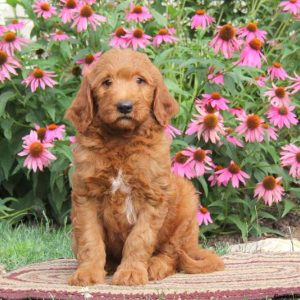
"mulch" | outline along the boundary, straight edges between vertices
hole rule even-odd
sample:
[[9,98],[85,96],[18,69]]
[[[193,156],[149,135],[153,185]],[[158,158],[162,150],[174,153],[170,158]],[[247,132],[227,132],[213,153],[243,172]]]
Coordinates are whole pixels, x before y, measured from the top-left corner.
[[68,278],[76,268],[76,261],[72,259],[61,259],[29,265],[5,274],[0,275],[0,299],[22,299],[26,298],[63,299],[119,299],[125,300],[134,299],[138,300],[163,299],[167,300],[188,299],[194,300],[199,299],[228,299],[232,300],[239,299],[260,299],[268,297],[279,297],[285,295],[298,295],[293,299],[297,299],[300,294],[300,253],[271,254],[259,253],[254,254],[244,253],[239,253],[223,256],[226,266],[224,271],[207,274],[198,274],[192,275],[179,273],[158,282],[151,282],[144,286],[137,286],[131,287],[111,285],[111,277],[107,277],[107,283],[84,288],[70,286],[66,283]]

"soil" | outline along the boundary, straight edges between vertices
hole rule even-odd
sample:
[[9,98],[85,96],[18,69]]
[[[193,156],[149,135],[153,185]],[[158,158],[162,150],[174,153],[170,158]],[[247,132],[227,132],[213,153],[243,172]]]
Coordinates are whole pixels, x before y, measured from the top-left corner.
[[[264,234],[260,237],[252,236],[248,237],[248,241],[256,241],[261,240],[266,238],[277,237],[291,239],[291,238],[300,240],[300,211],[298,207],[297,211],[293,211],[288,214],[283,218],[277,221],[274,221],[269,219],[265,219],[261,220],[260,224],[281,232],[282,236],[276,234],[270,233]],[[209,246],[213,246],[219,243],[225,243],[230,245],[235,244],[244,243],[240,234],[238,232],[235,234],[223,235],[208,237],[208,242],[207,240]],[[300,198],[296,202],[299,208],[300,206]]]

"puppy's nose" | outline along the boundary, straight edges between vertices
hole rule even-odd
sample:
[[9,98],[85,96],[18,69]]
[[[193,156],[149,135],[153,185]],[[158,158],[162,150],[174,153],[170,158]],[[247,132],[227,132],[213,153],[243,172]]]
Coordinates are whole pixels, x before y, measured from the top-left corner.
[[117,104],[117,110],[122,113],[124,114],[129,113],[132,111],[133,106],[131,101],[126,100],[118,103]]

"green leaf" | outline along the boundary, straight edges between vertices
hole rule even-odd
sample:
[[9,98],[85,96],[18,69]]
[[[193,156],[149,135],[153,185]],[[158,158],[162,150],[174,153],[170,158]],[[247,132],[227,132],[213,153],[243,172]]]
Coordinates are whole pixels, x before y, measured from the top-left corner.
[[263,233],[267,233],[276,234],[280,236],[285,237],[285,234],[281,232],[278,230],[276,230],[266,226],[262,226],[260,227],[262,235]]
[[179,87],[175,82],[168,78],[166,78],[165,81],[166,84],[169,89],[170,90],[175,93],[178,94],[182,95],[186,97],[189,97],[189,93],[186,92]]
[[39,49],[44,47],[43,46],[43,45],[39,43],[35,42],[27,44],[22,47],[22,51],[23,55],[25,53],[30,53],[34,52]]
[[283,217],[289,213],[292,209],[296,207],[296,204],[293,202],[289,200],[285,199],[283,202],[284,206],[284,210],[281,217]]
[[164,64],[165,62],[166,64],[166,61],[169,55],[173,50],[173,48],[169,48],[171,49],[167,49],[160,53],[156,55],[154,60],[153,63],[158,67]]
[[0,118],[4,113],[7,102],[15,97],[15,93],[11,91],[6,91],[8,92],[1,93],[0,98]]
[[17,3],[18,5],[18,0],[6,0],[7,4],[11,5],[12,7],[16,7]]
[[176,147],[179,146],[185,147],[188,146],[188,143],[180,139],[173,139],[172,144],[172,146]]
[[167,19],[162,15],[155,10],[151,10],[151,12],[155,20],[158,24],[162,26],[167,27],[168,23]]
[[60,46],[60,50],[62,55],[65,59],[69,59],[72,55],[71,50],[69,44],[65,41],[61,41]]
[[55,151],[55,155],[60,156],[61,156],[62,153],[64,157],[68,158],[70,162],[71,162],[73,158],[72,151],[71,147],[68,145],[64,144],[64,142],[57,141],[56,144]]
[[235,199],[230,199],[230,203],[238,203],[243,205],[244,206],[248,206],[246,207],[251,208],[250,202],[249,204],[245,199],[233,198]]
[[215,201],[210,204],[209,203],[209,207],[214,207],[212,206],[221,207],[223,208],[224,206],[224,201],[222,200],[217,200]]
[[290,192],[296,196],[296,197],[300,198],[300,188],[292,188],[291,187]]
[[239,218],[238,216],[234,215],[230,215],[229,217],[228,215],[228,220],[237,226],[240,231],[241,231],[243,240],[245,241],[247,240],[248,230],[248,225]]
[[277,221],[277,218],[269,213],[265,211],[259,211],[258,213],[259,217],[261,217],[267,219],[271,219],[275,221]]
[[197,180],[200,182],[203,189],[206,197],[208,196],[208,187],[207,183],[202,175],[201,177],[197,177]]
[[116,10],[124,12],[122,11],[126,10],[124,9],[128,7],[131,2],[131,0],[125,0],[127,1],[122,1],[118,6],[117,4]]
[[13,120],[9,119],[4,119],[6,120],[2,120],[1,123],[0,122],[2,128],[4,132],[4,137],[5,135],[6,139],[11,140],[12,136],[12,131],[11,129],[13,124]]

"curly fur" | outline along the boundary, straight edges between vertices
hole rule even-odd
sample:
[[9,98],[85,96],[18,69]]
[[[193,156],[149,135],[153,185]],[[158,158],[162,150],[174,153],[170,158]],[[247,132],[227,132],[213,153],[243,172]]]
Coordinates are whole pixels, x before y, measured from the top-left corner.
[[[72,180],[72,203],[73,249],[78,262],[78,268],[69,280],[69,284],[83,286],[104,282],[106,273],[113,273],[112,284],[131,285],[145,284],[150,280],[160,280],[178,271],[190,273],[205,273],[223,269],[223,262],[215,253],[198,247],[198,226],[195,218],[198,202],[194,187],[190,182],[171,173],[170,140],[165,134],[164,127],[178,111],[178,105],[165,86],[160,72],[150,61],[146,55],[134,51],[113,49],[107,52],[95,63],[84,77],[76,98],[66,113],[66,118],[72,122],[77,130],[77,146],[74,152],[74,161],[75,169]],[[123,118],[116,108],[116,104],[124,99],[133,102],[133,109],[129,118]],[[111,84],[107,84],[108,78]]]

